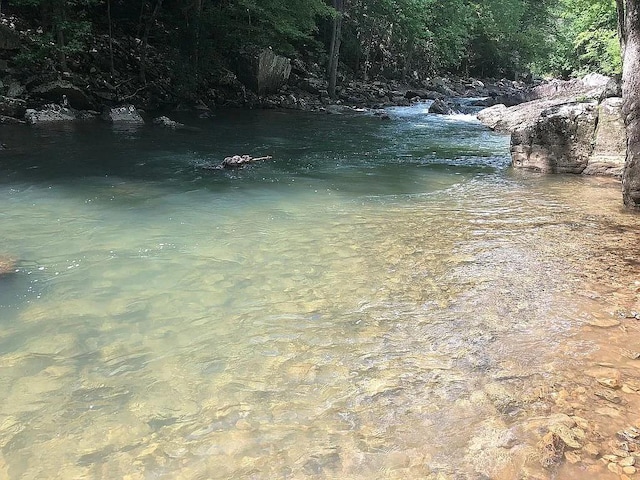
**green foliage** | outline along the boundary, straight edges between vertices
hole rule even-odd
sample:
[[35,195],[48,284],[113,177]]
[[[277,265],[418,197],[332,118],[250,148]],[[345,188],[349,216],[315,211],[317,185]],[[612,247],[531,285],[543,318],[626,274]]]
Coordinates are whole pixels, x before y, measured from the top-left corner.
[[331,15],[333,11],[321,0],[234,0],[226,3],[222,6],[209,5],[203,18],[204,28],[211,33],[210,40],[231,51],[236,51],[250,45],[262,47],[270,46],[278,53],[293,54],[297,48],[312,40],[313,34],[317,32],[318,18]]
[[472,2],[475,12],[469,51],[469,69],[472,74],[483,76],[502,76],[515,77],[528,71],[531,63],[537,58],[548,54],[549,48],[546,40],[550,27],[550,2],[546,0],[490,0],[482,1],[476,0]]
[[555,12],[557,19],[555,33],[553,40],[553,54],[538,66],[539,70],[550,74],[566,76],[580,76],[590,72],[598,72],[606,74],[616,74],[621,72],[621,57],[619,43],[617,36],[617,21],[615,0],[561,0]]
[[56,63],[55,58],[60,59],[85,51],[92,35],[91,9],[99,4],[102,0],[13,0],[12,5],[19,10],[39,11],[39,16],[32,15],[33,20],[38,20],[31,37],[32,44],[27,46],[15,59],[19,65],[37,67],[48,66],[52,68]]
[[[531,71],[569,76],[594,71],[610,74],[618,73],[621,67],[616,25],[615,0],[348,0],[344,14],[340,69],[358,77],[368,79],[378,76],[401,78],[449,73],[479,76],[518,77]],[[11,0],[8,4],[11,10],[28,18],[33,28],[32,43],[16,57],[16,62],[46,69],[66,68],[67,60],[87,51],[94,34],[105,34],[111,26],[118,34],[136,37],[160,49],[171,58],[174,86],[178,84],[185,94],[209,88],[210,80],[233,65],[239,53],[257,47],[271,47],[276,53],[306,58],[320,64],[325,61],[330,44],[331,21],[335,14],[330,0],[165,0],[154,15],[160,0],[111,0],[112,26],[106,20],[106,0]]]
[[548,55],[549,51],[547,39],[550,31],[550,5],[553,0],[449,0],[445,2],[436,0],[379,0],[375,2],[364,0],[352,0],[347,11],[348,27],[346,31],[350,38],[345,41],[346,51],[345,59],[354,71],[400,71],[404,74],[409,67],[417,69],[425,73],[448,72],[459,72],[480,75],[503,75],[514,76],[527,71],[530,63],[538,57]]
[[452,0],[445,2],[434,0],[381,0],[374,2],[363,0],[354,0],[349,3],[346,17],[347,25],[345,29],[347,36],[344,40],[346,51],[345,59],[354,71],[374,75],[383,73],[387,76],[405,76],[409,70],[415,69],[428,72],[433,72],[457,65],[463,57],[468,36],[468,29],[470,13],[465,0]]
[[433,68],[438,71],[455,70],[461,67],[468,55],[468,45],[471,38],[471,30],[476,21],[472,7],[467,0],[453,0],[445,3],[437,2],[431,2],[429,13],[429,28],[432,33],[431,51],[434,61]]

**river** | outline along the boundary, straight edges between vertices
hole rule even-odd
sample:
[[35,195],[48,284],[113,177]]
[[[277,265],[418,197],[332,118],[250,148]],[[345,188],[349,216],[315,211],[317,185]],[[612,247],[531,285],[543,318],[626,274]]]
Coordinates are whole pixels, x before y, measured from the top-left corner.
[[[421,479],[612,478],[601,455],[621,453],[616,433],[639,420],[640,361],[620,355],[621,349],[639,349],[640,321],[629,317],[637,309],[640,217],[622,211],[619,185],[614,180],[568,176],[542,176],[509,168],[509,138],[487,130],[470,116],[429,116],[424,105],[390,109],[388,122],[370,115],[326,115],[271,111],[219,111],[210,119],[179,117],[198,131],[170,131],[159,127],[119,128],[100,123],[77,123],[44,128],[2,127],[2,140],[10,148],[0,153],[0,253],[18,259],[17,273],[0,278],[0,479]],[[570,429],[580,448],[567,448],[545,467],[545,431],[559,423]],[[232,154],[272,155],[274,159],[239,170],[204,170]]]

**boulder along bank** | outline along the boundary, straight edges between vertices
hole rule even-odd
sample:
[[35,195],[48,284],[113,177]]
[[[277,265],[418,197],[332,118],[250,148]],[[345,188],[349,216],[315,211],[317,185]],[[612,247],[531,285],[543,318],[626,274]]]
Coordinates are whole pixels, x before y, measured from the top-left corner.
[[479,112],[479,120],[494,130],[511,134],[511,154],[513,167],[544,173],[570,173],[621,177],[625,166],[626,148],[626,136],[622,111],[622,102],[619,81],[600,75],[589,75],[581,79],[566,81],[552,81],[532,89],[532,96],[538,98],[515,106],[495,105]]

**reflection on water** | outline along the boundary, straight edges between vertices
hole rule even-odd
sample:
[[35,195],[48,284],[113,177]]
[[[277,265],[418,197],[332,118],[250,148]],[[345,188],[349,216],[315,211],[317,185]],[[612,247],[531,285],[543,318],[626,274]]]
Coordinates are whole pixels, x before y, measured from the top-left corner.
[[[468,118],[436,119],[415,108],[393,110],[391,123],[375,119],[286,115],[273,112],[222,114],[216,122],[200,122],[201,132],[184,134],[145,129],[124,133],[86,124],[62,131],[17,131],[36,145],[34,151],[15,146],[1,165],[8,179],[0,185],[2,252],[20,258],[20,273],[0,280],[0,478],[198,479],[203,478],[517,478],[523,470],[533,479],[551,475],[539,465],[535,420],[559,412],[582,416],[575,399],[570,413],[557,400],[585,391],[584,364],[620,361],[598,342],[629,342],[638,331],[595,328],[593,320],[632,304],[632,249],[624,250],[626,232],[640,229],[638,219],[620,212],[617,188],[610,181],[518,175],[506,168],[507,139],[489,133]],[[197,168],[228,153],[273,153],[274,162],[234,172],[206,172]],[[606,478],[606,468],[585,457],[575,466],[561,467],[556,478]],[[622,375],[632,378],[634,365],[630,361]],[[616,434],[612,422],[598,434]],[[618,424],[628,421],[621,409]]]

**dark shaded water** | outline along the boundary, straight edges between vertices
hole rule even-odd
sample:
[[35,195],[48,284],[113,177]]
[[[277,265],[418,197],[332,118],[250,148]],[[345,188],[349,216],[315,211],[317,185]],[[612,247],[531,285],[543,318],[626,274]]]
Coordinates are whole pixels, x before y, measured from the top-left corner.
[[[508,138],[491,133],[468,116],[436,117],[418,107],[391,109],[391,122],[368,116],[329,116],[274,112],[221,112],[209,120],[182,118],[200,131],[170,131],[151,127],[123,129],[93,123],[30,129],[3,127],[1,140],[11,148],[0,155],[0,252],[20,259],[18,275],[0,281],[0,478],[62,478],[427,478],[454,474],[508,478],[529,453],[526,435],[510,441],[526,403],[500,404],[505,379],[528,379],[514,387],[527,396],[560,368],[580,368],[580,357],[597,348],[592,342],[581,344],[580,355],[561,356],[558,350],[593,311],[582,312],[574,299],[583,279],[567,254],[569,243],[586,250],[585,230],[622,215],[613,186],[577,177],[549,178],[513,173],[508,166]],[[273,156],[273,160],[235,171],[202,170],[234,153]]]

